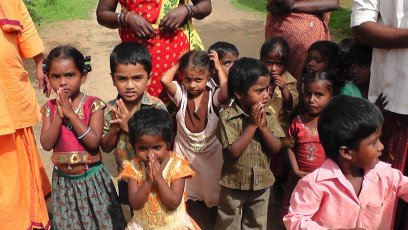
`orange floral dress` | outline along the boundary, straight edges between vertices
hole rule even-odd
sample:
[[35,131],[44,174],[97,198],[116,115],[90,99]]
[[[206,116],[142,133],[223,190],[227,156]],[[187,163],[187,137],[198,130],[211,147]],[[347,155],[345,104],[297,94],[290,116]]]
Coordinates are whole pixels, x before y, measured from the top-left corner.
[[[173,211],[169,210],[162,202],[157,187],[153,187],[145,204],[141,209],[133,211],[133,216],[131,220],[128,224],[127,229],[132,230],[157,229],[155,230],[168,229],[174,230],[183,229],[199,229],[196,223],[187,214],[185,205],[184,196],[183,197],[178,208]],[[169,152],[170,158],[162,173],[163,177],[168,184],[170,186],[173,181],[180,178],[191,178],[194,174],[193,170],[189,167],[189,162],[180,158],[175,156],[172,152]],[[135,158],[131,160],[123,163],[124,171],[119,175],[118,180],[125,180],[132,179],[137,180],[138,185],[140,188],[146,179],[146,166],[140,159]]]
[[132,11],[142,16],[152,25],[156,32],[156,37],[148,40],[139,38],[129,27],[120,27],[119,32],[122,42],[134,41],[143,44],[150,52],[152,56],[152,79],[151,83],[147,88],[148,94],[159,98],[166,104],[170,101],[160,82],[160,79],[164,72],[177,63],[181,52],[185,50],[204,50],[204,47],[198,34],[192,24],[190,19],[180,26],[180,28],[173,32],[165,32],[159,29],[159,25],[162,18],[173,9],[179,5],[179,0],[119,0],[122,12],[128,12]]

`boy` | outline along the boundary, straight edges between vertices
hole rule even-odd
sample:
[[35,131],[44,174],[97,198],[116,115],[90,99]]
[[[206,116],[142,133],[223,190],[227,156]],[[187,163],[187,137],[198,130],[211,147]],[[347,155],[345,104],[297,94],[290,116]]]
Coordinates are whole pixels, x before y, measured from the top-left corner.
[[[208,52],[209,53],[212,51],[216,51],[221,65],[221,67],[228,78],[229,71],[232,66],[239,56],[239,52],[235,45],[232,44],[227,42],[222,41],[218,41],[209,47]],[[210,87],[220,86],[219,85],[218,75],[215,71],[212,74],[212,80],[208,83]]]
[[216,225],[215,229],[266,229],[267,215],[270,188],[275,180],[269,166],[270,162],[270,155],[278,152],[281,146],[280,138],[285,136],[271,110],[265,106],[269,98],[269,88],[270,78],[269,71],[263,63],[253,58],[242,58],[237,60],[231,69],[228,82],[228,95],[235,98],[231,106],[221,113],[217,130],[217,136],[223,147],[223,154],[224,160],[220,180],[221,188]]
[[318,130],[321,142],[328,158],[324,164],[313,172],[300,180],[293,193],[289,212],[283,219],[288,230],[289,229],[392,229],[393,213],[397,197],[408,201],[408,177],[403,176],[400,171],[383,162],[378,161],[384,147],[379,139],[383,122],[383,117],[379,109],[373,104],[365,99],[341,95],[332,99],[323,110],[319,119]]
[[[129,141],[128,132],[128,121],[137,110],[148,107],[152,107],[166,110],[165,106],[161,100],[155,97],[149,95],[146,91],[146,87],[150,84],[151,78],[150,73],[152,66],[151,54],[144,46],[138,43],[130,42],[120,44],[115,47],[110,55],[110,66],[112,81],[118,92],[118,96],[114,99],[109,101],[104,113],[104,122],[103,135],[101,143],[101,147],[103,151],[108,153],[115,149],[114,152],[116,160],[118,174],[121,170],[123,161],[135,158],[135,153]],[[120,200],[124,204],[128,204],[127,187],[127,183],[123,181],[119,181],[118,186]]]

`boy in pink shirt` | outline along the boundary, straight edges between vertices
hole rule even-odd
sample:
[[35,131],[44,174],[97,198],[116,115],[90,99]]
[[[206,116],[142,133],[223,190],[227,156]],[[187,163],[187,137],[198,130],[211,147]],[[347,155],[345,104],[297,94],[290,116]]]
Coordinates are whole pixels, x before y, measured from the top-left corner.
[[408,201],[408,177],[404,176],[399,170],[394,169],[388,164],[379,161],[378,157],[382,154],[383,146],[379,139],[383,121],[383,117],[379,109],[369,101],[364,99],[346,96],[339,96],[334,98],[326,105],[319,119],[318,130],[321,142],[328,158],[322,166],[299,181],[292,195],[289,212],[283,219],[286,229],[392,229],[395,204],[398,197]]

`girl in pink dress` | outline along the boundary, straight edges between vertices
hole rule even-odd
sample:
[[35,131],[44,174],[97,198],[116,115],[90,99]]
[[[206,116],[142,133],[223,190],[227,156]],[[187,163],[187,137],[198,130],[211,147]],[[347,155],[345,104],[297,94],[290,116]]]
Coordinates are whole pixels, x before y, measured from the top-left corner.
[[296,117],[292,122],[289,128],[288,135],[293,145],[287,150],[290,163],[292,167],[292,176],[289,176],[283,205],[282,214],[286,214],[289,203],[291,193],[298,180],[302,178],[322,165],[327,158],[320,142],[317,127],[319,117],[322,110],[331,98],[337,94],[339,88],[335,80],[335,76],[327,72],[322,71],[307,73],[303,80],[303,90],[305,109],[305,113]]

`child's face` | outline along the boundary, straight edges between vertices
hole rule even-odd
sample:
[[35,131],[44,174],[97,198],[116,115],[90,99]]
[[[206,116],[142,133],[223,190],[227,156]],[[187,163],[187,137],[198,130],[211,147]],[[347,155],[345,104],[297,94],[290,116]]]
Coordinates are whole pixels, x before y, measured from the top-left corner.
[[260,103],[264,104],[265,106],[268,101],[269,97],[269,90],[270,76],[260,76],[256,82],[251,86],[245,94],[241,92],[235,92],[235,95],[238,100],[241,107],[244,111],[244,112],[248,113],[253,105]]
[[384,148],[384,147],[379,138],[381,134],[382,124],[377,130],[377,131],[373,133],[369,136],[361,141],[358,147],[358,150],[349,149],[349,152],[352,157],[351,161],[352,161],[353,166],[360,168],[367,169],[373,169],[378,162]]
[[137,157],[145,163],[147,164],[149,162],[153,159],[161,163],[162,162],[168,158],[169,156],[167,152],[167,147],[168,147],[166,143],[163,139],[163,136],[144,135],[142,136],[136,137],[136,141],[134,145],[134,149]]
[[362,65],[358,63],[352,63],[350,67],[350,75],[355,85],[356,84],[358,86],[368,85],[370,80],[370,65]]
[[73,60],[69,59],[56,59],[51,62],[49,69],[49,78],[51,87],[56,93],[59,88],[63,89],[69,99],[70,97],[73,101],[80,92],[80,88],[81,84],[85,82],[86,80],[87,73],[81,73],[77,68]]
[[183,78],[183,83],[187,91],[193,96],[197,96],[201,95],[204,90],[206,89],[206,85],[210,77],[209,72],[198,68],[190,68],[188,69],[187,69],[182,72]]
[[327,58],[323,56],[322,56],[320,52],[316,50],[310,50],[308,53],[306,61],[306,71],[309,72],[321,71],[328,70],[329,68],[329,62]]
[[111,74],[113,82],[113,84],[117,89],[118,93],[125,103],[129,103],[131,104],[139,102],[139,101],[143,95],[144,91],[146,90],[146,86],[150,84],[150,77],[147,73],[143,65],[136,63],[136,66],[130,63],[126,65],[124,64],[117,64],[115,72]]
[[327,86],[328,82],[325,80],[315,80],[317,81],[306,83],[305,83],[303,88],[306,111],[311,115],[319,115],[324,107],[332,97],[332,94]]
[[238,59],[238,55],[234,53],[226,53],[220,60],[221,66],[223,70],[227,77],[228,77],[229,71],[232,66],[233,66],[234,62]]
[[268,52],[266,56],[261,60],[267,67],[270,71],[272,75],[272,77],[279,75],[280,77],[285,71],[285,64],[278,55],[274,52]]

